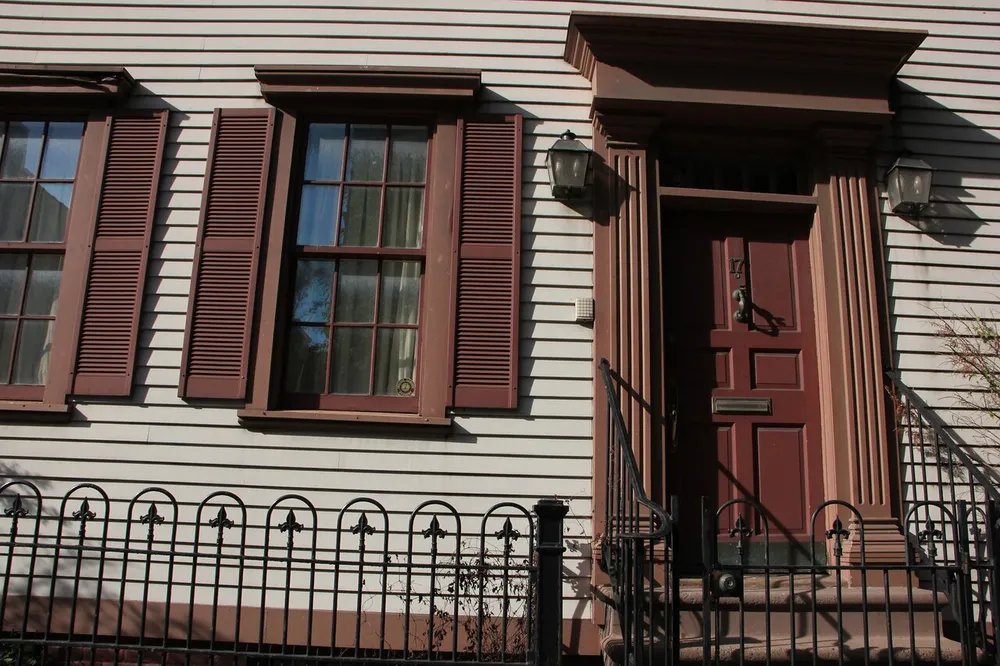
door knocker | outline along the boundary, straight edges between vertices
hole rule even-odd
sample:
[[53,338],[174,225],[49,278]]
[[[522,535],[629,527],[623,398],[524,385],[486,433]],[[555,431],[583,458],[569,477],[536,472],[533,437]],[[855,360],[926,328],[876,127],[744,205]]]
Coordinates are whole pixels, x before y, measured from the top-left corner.
[[749,322],[750,302],[746,285],[741,285],[733,293],[733,297],[737,304],[737,309],[734,314],[734,318],[736,322],[745,324]]

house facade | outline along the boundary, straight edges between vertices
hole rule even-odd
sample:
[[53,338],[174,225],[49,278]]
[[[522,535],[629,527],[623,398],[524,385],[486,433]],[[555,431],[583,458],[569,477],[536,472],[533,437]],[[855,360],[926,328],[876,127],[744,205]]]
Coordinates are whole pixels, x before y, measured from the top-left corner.
[[[156,4],[0,2],[0,226],[8,308],[3,316],[0,448],[4,480],[27,479],[56,504],[79,481],[97,483],[120,507],[149,486],[169,488],[179,507],[196,507],[210,492],[228,491],[260,513],[289,493],[305,495],[322,515],[368,495],[402,521],[427,498],[443,499],[474,523],[495,504],[556,497],[567,503],[561,629],[567,653],[595,657],[601,650],[604,535],[614,531],[611,488],[628,474],[610,442],[624,432],[645,498],[668,514],[673,495],[689,521],[677,520],[675,558],[652,546],[652,562],[699,562],[700,505],[754,497],[787,564],[816,546],[815,513],[834,500],[852,505],[844,524],[864,522],[865,538],[847,539],[844,558],[889,567],[907,564],[907,505],[919,460],[901,447],[887,369],[951,424],[954,393],[966,384],[943,359],[934,322],[951,311],[990,312],[996,297],[999,234],[1000,10],[989,0],[662,2],[415,2],[380,0],[356,4],[182,1]],[[546,167],[547,150],[568,129],[592,150],[592,181],[581,199],[555,199]],[[884,173],[906,151],[935,168],[930,206],[918,215],[894,215],[885,196]],[[610,411],[601,374],[605,358],[620,402]],[[739,530],[736,505],[719,516],[715,532]],[[576,313],[593,298],[594,321]]]

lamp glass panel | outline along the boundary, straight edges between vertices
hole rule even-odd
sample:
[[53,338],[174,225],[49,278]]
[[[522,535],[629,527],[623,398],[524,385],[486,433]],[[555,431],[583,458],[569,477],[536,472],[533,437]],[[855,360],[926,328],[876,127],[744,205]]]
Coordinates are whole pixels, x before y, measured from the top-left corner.
[[927,204],[929,201],[930,188],[932,172],[925,170],[913,170],[911,178],[910,177],[912,192],[912,200],[919,204]]
[[550,186],[554,187],[558,185],[556,178],[556,169],[554,155],[550,152],[546,155],[546,160],[545,162],[548,173],[549,182]]
[[901,178],[898,168],[892,168],[887,175],[887,194],[891,210],[896,210],[900,205],[902,198]]
[[898,207],[903,198],[903,193],[901,179],[899,173],[899,169],[891,168],[885,179],[886,189],[886,193],[889,197],[889,206],[894,210]]
[[550,163],[551,184],[555,186],[568,187],[583,187],[586,183],[587,168],[589,155],[583,152],[555,151],[551,154]]
[[917,192],[917,187],[915,175],[911,172],[901,172],[900,178],[902,198],[904,202],[911,203],[916,200]]

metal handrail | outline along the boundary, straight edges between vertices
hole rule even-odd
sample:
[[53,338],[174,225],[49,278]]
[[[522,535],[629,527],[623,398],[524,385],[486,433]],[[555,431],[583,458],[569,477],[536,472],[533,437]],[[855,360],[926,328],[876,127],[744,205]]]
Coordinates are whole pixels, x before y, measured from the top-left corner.
[[667,511],[648,498],[639,475],[638,466],[627,435],[627,431],[616,390],[612,384],[610,364],[606,359],[602,359],[599,366],[606,391],[607,398],[614,427],[615,439],[627,472],[628,481],[633,491],[636,503],[648,509],[653,516],[657,529],[650,532],[618,533],[614,536],[625,539],[657,539],[665,537],[669,532],[672,525],[672,518]]
[[966,468],[973,479],[978,483],[993,502],[1000,502],[1000,493],[991,479],[978,468],[974,460],[964,451],[949,431],[949,427],[914,391],[904,384],[894,372],[886,372],[886,376],[890,379],[894,386],[907,400],[909,404],[913,406],[918,416],[931,426],[939,442],[944,442],[948,449]]

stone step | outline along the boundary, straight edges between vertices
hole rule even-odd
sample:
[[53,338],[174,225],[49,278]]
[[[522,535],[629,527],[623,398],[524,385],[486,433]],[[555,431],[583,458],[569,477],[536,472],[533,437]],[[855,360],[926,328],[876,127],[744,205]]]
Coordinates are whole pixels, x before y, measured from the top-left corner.
[[[760,663],[768,661],[779,663],[791,662],[793,653],[797,662],[811,664],[815,661],[819,663],[838,663],[842,657],[845,662],[863,662],[866,648],[863,636],[852,636],[842,641],[838,638],[818,638],[814,644],[811,638],[796,637],[794,643],[787,637],[772,636],[770,643],[764,640],[762,632],[748,636],[741,644],[738,638],[729,637],[713,640],[710,646],[710,661]],[[958,642],[942,635],[936,642],[932,633],[915,636],[913,642],[893,632],[891,643],[888,636],[869,636],[867,647],[869,662],[876,664],[892,663],[950,664],[963,663],[962,645]],[[605,626],[600,638],[606,666],[622,666],[625,662],[625,645],[615,616]],[[687,662],[702,662],[704,654],[704,645],[700,638],[682,636],[680,642],[680,660]],[[665,644],[659,634],[644,651],[646,664],[653,666],[666,663]],[[972,659],[977,662],[984,662],[987,656],[978,649]]]
[[[723,608],[737,610],[741,607],[746,611],[762,611],[768,608],[774,611],[811,611],[813,606],[825,610],[835,609],[839,604],[843,611],[858,611],[866,607],[871,610],[909,611],[911,607],[916,612],[928,610],[942,610],[949,606],[949,600],[945,592],[940,588],[936,591],[922,588],[892,587],[887,590],[881,587],[819,587],[814,590],[801,588],[796,585],[794,589],[784,588],[745,588],[739,595],[722,595],[714,597],[714,605]],[[704,596],[702,589],[682,588],[679,595],[680,608],[701,608]]]
[[[745,661],[766,660],[768,649],[763,637],[771,635],[771,659],[777,661],[790,660],[794,633],[796,660],[801,652],[812,660],[814,633],[816,637],[817,659],[838,661],[838,646],[843,640],[845,659],[863,659],[867,634],[871,661],[888,661],[891,635],[893,659],[911,660],[911,637],[916,661],[935,661],[938,648],[933,637],[940,636],[940,648],[943,662],[961,661],[961,645],[948,637],[958,635],[948,599],[944,591],[902,586],[886,588],[837,587],[833,577],[821,581],[818,576],[815,589],[799,590],[797,581],[794,590],[788,589],[787,582],[766,588],[763,580],[746,580],[740,596],[713,597],[711,615],[713,648],[718,639],[720,661],[738,660],[741,652]],[[684,580],[679,586],[680,639],[683,659],[701,660],[704,626],[702,581]],[[602,638],[607,654],[613,656],[624,649],[615,601],[607,587],[597,595],[607,606]],[[662,651],[664,593],[655,589],[652,596],[656,599],[653,656]],[[649,613],[644,618],[645,632],[649,631]]]
[[[964,662],[961,643],[943,638],[938,645],[931,639],[923,637],[912,648],[908,642],[904,646],[894,639],[891,650],[887,639],[870,639],[867,651],[869,664],[903,663],[936,664],[960,664]],[[717,651],[712,645],[711,660],[721,662],[764,663],[768,661],[775,663],[788,663],[792,660],[793,650],[790,641],[772,639],[769,650],[767,643],[760,641],[742,646],[737,642],[723,642]],[[798,641],[794,649],[795,661],[805,663],[814,663],[829,664],[840,663],[841,659],[849,663],[864,663],[865,646],[863,641],[851,639],[842,644],[838,641],[818,641],[815,652],[811,643],[804,648]],[[680,660],[686,662],[702,662],[704,653],[702,647],[683,642],[680,651]],[[974,662],[985,662],[985,655],[978,651],[973,657]]]
[[[742,582],[742,590],[737,594],[722,594],[714,596],[714,606],[738,611],[742,606],[744,612],[762,612],[769,607],[772,612],[781,611],[811,612],[814,605],[819,609],[837,609],[838,603],[843,611],[859,611],[865,606],[872,612],[944,611],[950,604],[945,584],[917,586],[919,584],[890,586],[887,590],[884,586],[849,587],[843,584],[838,586],[833,576],[817,577],[815,583],[804,575],[800,581],[797,577],[790,587],[788,578],[767,580],[763,577],[749,577]],[[679,583],[678,598],[680,609],[701,610],[704,598],[702,580],[684,579]],[[617,604],[611,586],[601,586],[596,592],[597,599],[611,605]],[[657,608],[662,608],[668,592],[659,587],[652,591],[652,599]],[[643,593],[644,606],[648,606],[650,592],[647,588]]]

